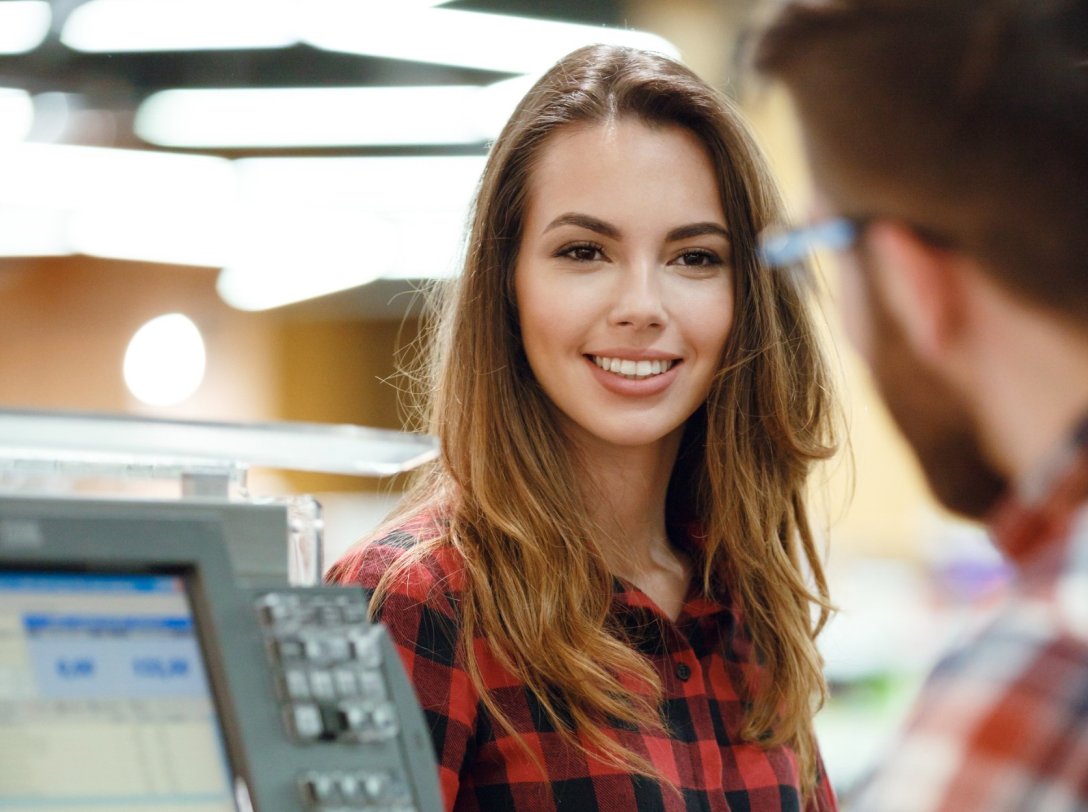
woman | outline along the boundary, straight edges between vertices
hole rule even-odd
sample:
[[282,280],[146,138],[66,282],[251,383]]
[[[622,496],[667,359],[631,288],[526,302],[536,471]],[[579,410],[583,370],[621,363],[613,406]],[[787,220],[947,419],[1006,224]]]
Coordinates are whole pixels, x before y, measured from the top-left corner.
[[735,111],[691,71],[660,55],[596,45],[570,54],[543,77],[522,101],[492,149],[477,195],[464,268],[438,325],[431,362],[429,429],[441,438],[442,457],[420,477],[377,539],[352,551],[329,572],[330,580],[373,588],[372,614],[390,628],[431,725],[447,806],[452,809],[833,809],[835,804],[812,734],[812,715],[825,690],[814,637],[827,615],[826,587],[804,504],[806,473],[832,449],[828,380],[796,277],[780,275],[759,264],[755,235],[780,215],[771,182]]

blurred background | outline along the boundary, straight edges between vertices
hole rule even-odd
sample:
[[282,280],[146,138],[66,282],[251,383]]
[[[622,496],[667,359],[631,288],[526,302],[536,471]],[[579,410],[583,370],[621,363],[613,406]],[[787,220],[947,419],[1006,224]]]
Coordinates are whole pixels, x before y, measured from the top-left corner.
[[[781,94],[744,76],[742,45],[758,4],[747,0],[0,0],[0,408],[94,411],[221,421],[301,421],[403,428],[397,368],[415,352],[422,283],[456,273],[465,215],[487,148],[525,88],[557,57],[587,42],[612,40],[675,54],[741,105],[767,152],[793,214],[804,217],[810,189],[789,107]],[[816,497],[838,614],[822,638],[833,695],[818,720],[829,772],[844,797],[876,757],[931,662],[1005,573],[978,528],[955,521],[935,507],[860,366],[839,334],[834,304],[836,267],[824,257],[826,325],[843,388],[852,444],[823,472]],[[326,508],[328,561],[373,527],[396,498],[403,480],[255,471],[249,484],[257,493],[314,493]]]

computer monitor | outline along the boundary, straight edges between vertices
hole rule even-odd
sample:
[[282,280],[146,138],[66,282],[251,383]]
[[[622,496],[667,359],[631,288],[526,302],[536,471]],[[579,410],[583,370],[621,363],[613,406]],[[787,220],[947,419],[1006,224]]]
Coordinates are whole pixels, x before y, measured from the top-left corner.
[[230,762],[202,651],[190,591],[190,572],[143,572],[65,571],[63,566],[42,570],[0,564],[0,775],[0,808],[28,810],[121,809],[233,812],[236,808]]

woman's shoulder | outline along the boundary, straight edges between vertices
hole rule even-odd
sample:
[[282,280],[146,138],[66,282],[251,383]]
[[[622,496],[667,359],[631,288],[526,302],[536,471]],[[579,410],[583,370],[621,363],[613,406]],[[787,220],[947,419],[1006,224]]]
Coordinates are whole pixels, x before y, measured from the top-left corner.
[[395,524],[381,529],[372,537],[361,542],[338,559],[326,573],[325,580],[330,583],[361,586],[373,591],[386,574],[391,573],[385,584],[386,593],[395,593],[425,601],[433,599],[435,591],[451,596],[463,589],[463,561],[453,545],[441,543],[448,535],[448,520],[437,511],[424,511]]

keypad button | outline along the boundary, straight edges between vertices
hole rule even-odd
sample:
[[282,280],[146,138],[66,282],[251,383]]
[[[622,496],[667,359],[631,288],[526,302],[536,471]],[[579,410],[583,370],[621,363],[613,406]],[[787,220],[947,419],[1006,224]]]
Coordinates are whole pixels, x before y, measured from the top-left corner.
[[272,649],[274,657],[280,662],[283,663],[301,660],[305,654],[305,650],[302,643],[298,638],[292,637],[285,637],[276,639],[272,643]]
[[347,638],[339,636],[329,636],[324,641],[324,655],[328,661],[339,663],[348,661],[351,657],[351,649]]
[[325,649],[324,642],[321,638],[311,635],[299,639],[302,650],[302,654],[303,658],[311,662],[322,662],[325,658]]
[[339,777],[339,791],[342,798],[346,803],[355,806],[363,806],[367,799],[366,796],[363,783],[358,776],[349,774]]
[[305,700],[311,698],[310,683],[306,672],[300,669],[291,668],[284,671],[280,678],[282,697],[289,700]]
[[363,623],[367,620],[367,610],[364,604],[358,603],[347,603],[341,607],[343,619],[346,624],[353,625]]
[[352,670],[344,668],[339,668],[334,670],[332,674],[336,692],[339,697],[344,698],[353,698],[359,694],[359,684],[355,674]]
[[290,614],[288,606],[279,595],[271,594],[264,596],[257,601],[257,608],[260,621],[267,626],[273,626],[283,622],[288,618]]
[[387,700],[388,696],[384,680],[380,671],[371,670],[357,672],[356,677],[360,688],[359,692],[361,697],[372,702],[379,702]]
[[287,706],[288,724],[291,734],[298,740],[304,742],[315,741],[321,737],[324,732],[324,726],[320,708],[314,703],[294,703]]
[[354,633],[348,639],[352,658],[365,668],[378,668],[381,664],[381,652],[377,642],[377,638],[373,632],[367,633]]
[[302,797],[307,804],[326,804],[339,800],[338,784],[330,774],[315,772],[308,772],[299,778],[299,786]]
[[337,695],[335,684],[332,674],[328,671],[322,670],[313,670],[309,675],[310,689],[314,698],[319,700],[330,701],[335,699]]

